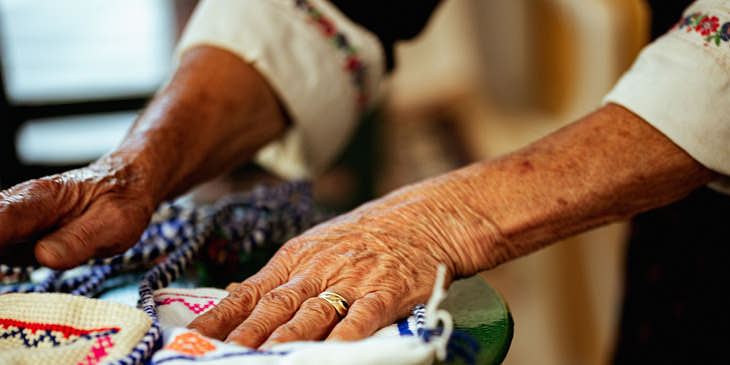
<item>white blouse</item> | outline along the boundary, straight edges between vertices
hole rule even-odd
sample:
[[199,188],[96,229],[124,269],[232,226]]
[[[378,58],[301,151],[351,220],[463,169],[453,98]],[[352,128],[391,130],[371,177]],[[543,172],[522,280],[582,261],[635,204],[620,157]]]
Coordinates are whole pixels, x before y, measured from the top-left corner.
[[620,104],[635,113],[664,134],[704,166],[726,176],[709,185],[717,190],[730,193],[730,129],[730,0],[698,0],[689,7],[675,26],[663,36],[644,48],[632,66],[622,77],[603,101]]
[[[283,137],[263,148],[255,158],[257,163],[285,178],[307,178],[326,168],[343,148],[355,127],[360,113],[374,102],[384,75],[384,54],[380,43],[374,34],[350,20],[327,0],[203,0],[194,13],[177,48],[177,56],[194,46],[204,44],[218,46],[234,53],[252,64],[270,83],[289,113],[294,124]],[[730,0],[698,0],[689,7],[675,27],[643,50],[629,71],[625,73],[604,101],[619,104],[634,112],[663,133],[703,165],[723,175],[730,175]],[[730,193],[730,179],[722,178],[712,186]]]

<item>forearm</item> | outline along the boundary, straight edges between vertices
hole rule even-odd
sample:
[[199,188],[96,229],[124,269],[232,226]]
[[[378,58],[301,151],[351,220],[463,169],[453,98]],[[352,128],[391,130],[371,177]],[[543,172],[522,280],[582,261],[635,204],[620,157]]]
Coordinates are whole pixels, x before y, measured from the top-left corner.
[[119,160],[135,166],[135,172],[144,182],[155,202],[180,194],[195,184],[225,172],[250,159],[258,149],[281,134],[285,128],[285,118],[275,96],[266,82],[253,67],[229,52],[214,47],[198,47],[184,53],[179,67],[168,86],[158,94],[138,119],[118,149],[99,162]]
[[497,160],[478,163],[390,194],[380,201],[383,207],[395,207],[396,214],[386,213],[385,225],[397,225],[410,219],[413,223],[409,237],[431,240],[454,264],[453,271],[458,275],[469,275],[495,266],[502,262],[533,251],[562,238],[605,223],[629,218],[633,215],[680,199],[694,189],[710,181],[714,175],[640,118],[619,106],[608,105],[567,127],[524,148]]

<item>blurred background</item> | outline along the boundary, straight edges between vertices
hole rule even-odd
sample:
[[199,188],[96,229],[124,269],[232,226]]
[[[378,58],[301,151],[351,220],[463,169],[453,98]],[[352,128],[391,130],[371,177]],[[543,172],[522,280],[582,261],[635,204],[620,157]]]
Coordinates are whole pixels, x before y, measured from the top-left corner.
[[[355,138],[336,166],[314,182],[316,195],[324,205],[343,210],[408,183],[445,172],[473,161],[488,159],[518,148],[593,110],[649,38],[649,10],[642,0],[445,0],[419,38],[400,44],[396,52],[397,68],[389,80],[383,105],[366,116]],[[173,45],[196,2],[192,0],[70,0],[49,2],[41,0],[0,0],[0,57],[3,88],[0,95],[0,155],[4,163],[0,173],[0,187],[6,188],[18,182],[85,164],[113,148],[119,142],[137,114],[171,72]],[[588,232],[482,274],[505,297],[515,317],[515,336],[505,364],[604,364],[610,362],[621,298],[625,227],[619,224]],[[212,189],[225,189],[219,183]]]

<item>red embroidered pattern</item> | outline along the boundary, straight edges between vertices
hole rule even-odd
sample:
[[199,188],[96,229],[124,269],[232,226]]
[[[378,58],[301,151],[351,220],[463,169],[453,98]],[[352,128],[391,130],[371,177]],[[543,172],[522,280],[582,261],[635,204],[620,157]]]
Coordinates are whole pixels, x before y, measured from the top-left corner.
[[100,332],[112,330],[120,330],[117,328],[81,329],[59,324],[35,323],[33,322],[20,321],[8,318],[0,318],[0,328],[4,328],[6,329],[12,327],[22,328],[30,331],[34,333],[39,330],[44,331],[48,330],[62,333],[65,338],[69,338],[69,336],[76,336],[87,335],[96,332]]
[[76,341],[81,338],[89,340],[102,336],[106,336],[118,333],[119,328],[82,329],[59,324],[38,323],[22,321],[6,318],[0,318],[0,340],[11,341],[15,342],[20,341],[24,347],[35,348],[41,345],[59,346],[68,344]]
[[76,365],[96,365],[100,363],[102,359],[109,355],[108,354],[107,349],[113,348],[114,344],[111,339],[109,335],[103,337],[97,338],[97,342],[91,349],[89,353],[85,358],[85,361],[81,361]]
[[350,74],[354,86],[358,92],[357,103],[360,108],[365,107],[369,98],[366,83],[367,70],[364,63],[356,49],[351,45],[345,34],[338,31],[335,25],[331,20],[327,18],[307,0],[295,0],[296,6],[307,13],[312,23],[318,27],[324,36],[330,39],[336,47],[345,53],[345,57],[343,69]]
[[211,300],[204,304],[203,305],[196,303],[191,304],[182,298],[166,298],[162,301],[155,301],[155,304],[160,305],[167,305],[171,304],[175,302],[180,302],[186,306],[190,310],[197,314],[199,314],[204,311],[210,307],[215,306],[215,302]]
[[169,295],[180,297],[189,297],[193,298],[210,299],[218,300],[221,298],[210,296],[202,296],[184,293],[168,292],[159,292],[155,294],[156,297],[167,296],[171,296]]
[[714,42],[716,46],[720,46],[724,42],[730,41],[730,22],[725,22],[720,27],[720,21],[718,17],[714,15],[697,12],[680,19],[673,29],[685,29],[689,33],[693,32],[698,33],[708,42]]

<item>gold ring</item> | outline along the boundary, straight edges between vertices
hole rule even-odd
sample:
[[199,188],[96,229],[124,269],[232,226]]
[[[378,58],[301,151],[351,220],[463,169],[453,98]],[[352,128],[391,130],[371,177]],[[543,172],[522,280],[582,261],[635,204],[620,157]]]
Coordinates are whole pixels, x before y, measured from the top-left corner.
[[349,304],[347,302],[343,297],[336,293],[328,291],[323,291],[318,297],[323,299],[329,303],[336,311],[339,317],[342,318],[345,316],[349,308]]

